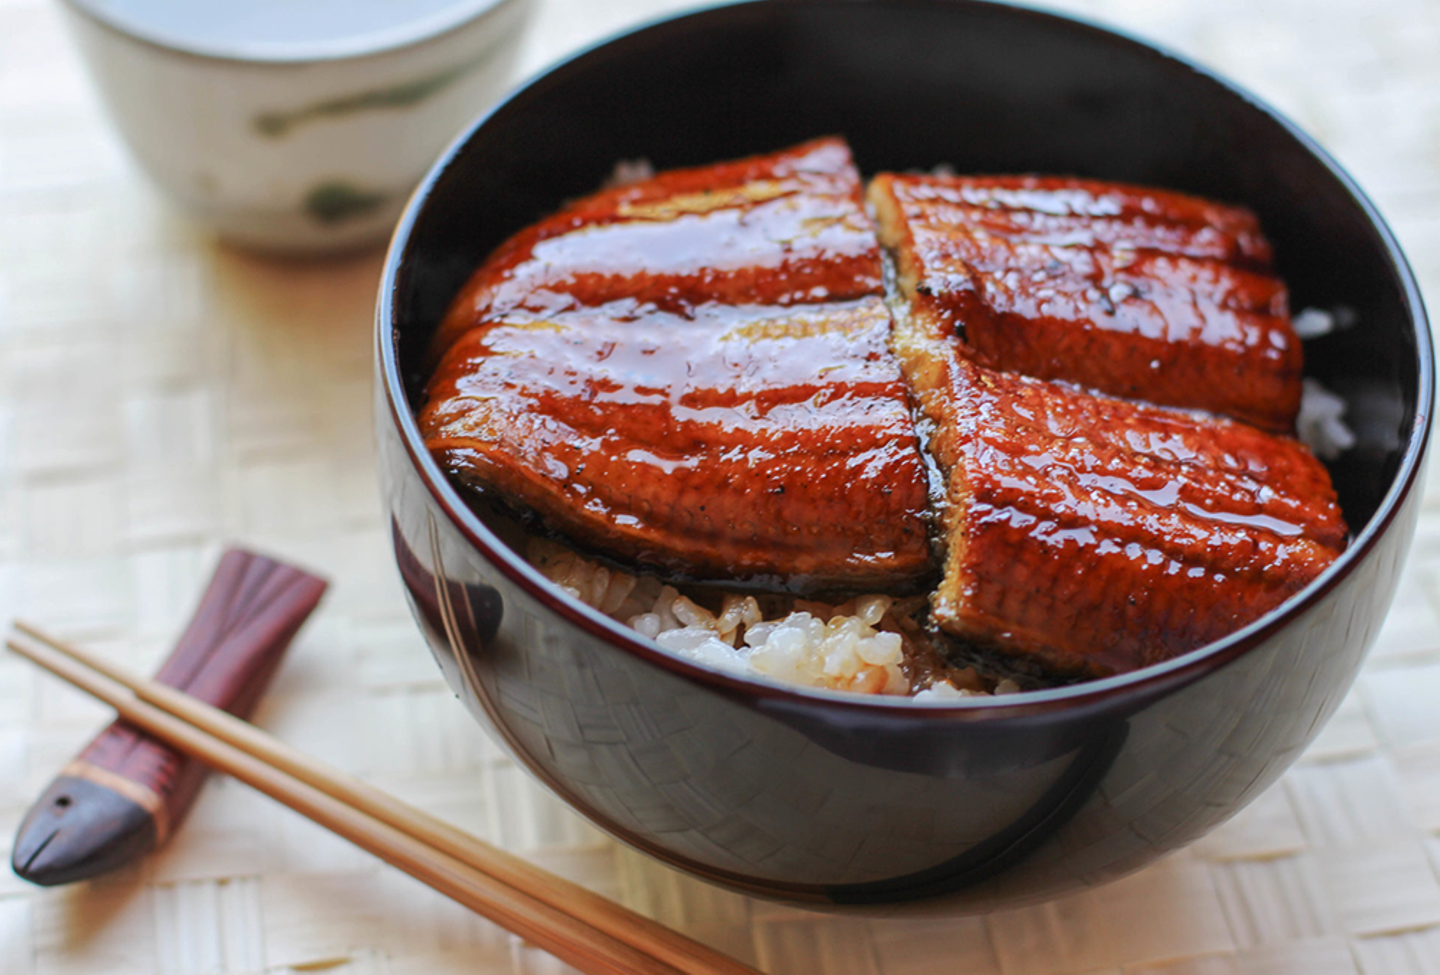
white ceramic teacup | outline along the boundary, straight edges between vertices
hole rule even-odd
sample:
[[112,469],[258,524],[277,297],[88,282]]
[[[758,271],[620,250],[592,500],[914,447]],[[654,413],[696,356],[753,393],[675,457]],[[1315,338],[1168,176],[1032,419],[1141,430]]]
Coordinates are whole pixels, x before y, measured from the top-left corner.
[[[235,243],[275,251],[320,253],[362,246],[386,238],[411,191],[440,150],[509,83],[529,0],[434,0],[411,7],[424,16],[385,24],[383,30],[326,32],[305,24],[309,36],[246,38],[244,32],[212,23],[209,37],[183,22],[170,31],[162,21],[168,4],[152,1],[148,22],[133,17],[134,0],[66,0],[67,18],[103,99],[130,149],[161,188],[185,210]],[[290,6],[265,24],[273,36],[300,7]],[[193,8],[171,2],[167,8],[182,21]]]

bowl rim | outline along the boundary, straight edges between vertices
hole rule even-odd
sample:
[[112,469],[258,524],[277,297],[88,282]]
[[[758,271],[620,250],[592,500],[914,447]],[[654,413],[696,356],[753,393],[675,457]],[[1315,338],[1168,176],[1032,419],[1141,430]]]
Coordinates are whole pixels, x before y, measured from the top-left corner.
[[129,20],[96,6],[93,0],[61,0],[63,7],[107,33],[149,49],[202,62],[252,66],[302,66],[315,63],[351,61],[416,48],[484,20],[510,6],[523,6],[529,0],[453,0],[428,16],[373,31],[335,39],[310,42],[251,42],[211,43],[190,41],[178,34]]
[[1317,603],[1358,567],[1393,522],[1423,471],[1434,409],[1435,387],[1433,342],[1418,282],[1394,235],[1372,201],[1337,161],[1301,128],[1249,91],[1166,47],[1085,18],[993,0],[866,0],[869,6],[968,8],[1044,21],[1059,28],[1100,35],[1104,42],[1130,47],[1199,75],[1267,116],[1314,158],[1354,201],[1381,242],[1415,332],[1417,380],[1414,422],[1391,484],[1363,530],[1331,565],[1285,603],[1225,637],[1160,663],[1118,675],[1051,688],[986,697],[922,701],[907,696],[861,695],[742,676],[684,659],[561,591],[478,519],[425,448],[400,375],[394,311],[398,278],[409,240],[432,191],[467,143],[497,114],[546,80],[583,68],[583,61],[617,42],[685,20],[721,16],[729,9],[767,6],[820,7],[833,0],[729,0],[650,19],[611,34],[540,69],[474,120],[444,151],[410,197],[389,244],[379,287],[376,318],[377,372],[394,425],[411,464],[435,502],[472,546],[522,591],[571,624],[618,649],[715,691],[778,707],[820,706],[884,717],[965,720],[1020,716],[1109,703],[1118,698],[1167,692],[1221,668],[1259,645]]

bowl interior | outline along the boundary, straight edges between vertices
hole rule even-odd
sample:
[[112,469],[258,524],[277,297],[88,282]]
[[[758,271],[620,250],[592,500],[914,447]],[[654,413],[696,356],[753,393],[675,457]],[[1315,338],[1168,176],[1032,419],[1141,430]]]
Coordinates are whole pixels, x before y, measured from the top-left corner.
[[1355,325],[1306,344],[1306,372],[1345,397],[1360,442],[1331,467],[1346,518],[1357,536],[1396,498],[1397,475],[1419,458],[1431,393],[1429,336],[1417,292],[1399,251],[1372,208],[1344,174],[1302,135],[1245,95],[1188,64],[1107,31],[1051,15],[986,3],[924,0],[836,4],[819,0],[784,0],[716,8],[649,27],[582,54],[531,83],[495,110],[454,147],[419,191],[392,245],[390,314],[404,391],[413,406],[422,386],[421,352],[452,297],[479,261],[512,232],[599,185],[618,160],[645,158],[659,168],[700,164],[778,148],[812,137],[836,132],[850,140],[862,173],[950,164],[959,172],[1031,172],[1081,175],[1169,187],[1248,205],[1258,212],[1291,290],[1293,308],[1349,309]]

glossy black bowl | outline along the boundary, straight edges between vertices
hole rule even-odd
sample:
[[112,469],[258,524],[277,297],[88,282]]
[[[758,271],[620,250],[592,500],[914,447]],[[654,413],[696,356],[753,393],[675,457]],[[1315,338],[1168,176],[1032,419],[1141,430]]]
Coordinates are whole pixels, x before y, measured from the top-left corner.
[[[714,8],[645,27],[585,52],[534,80],[477,123],[437,164],[410,204],[390,248],[378,309],[377,410],[381,472],[399,566],[418,621],[445,675],[467,706],[546,785],[612,835],[679,868],[742,891],[819,906],[858,905],[890,911],[909,901],[952,911],[992,908],[1114,878],[1202,835],[1245,805],[1282,774],[1341,701],[1387,611],[1414,527],[1433,395],[1432,345],[1416,285],[1389,231],[1353,182],[1304,135],[1253,98],[1190,64],[1115,33],[1049,14],[964,0],[772,0]],[[553,589],[507,545],[508,526],[475,515],[424,450],[411,411],[420,390],[419,352],[471,269],[509,234],[601,183],[618,159],[649,158],[658,168],[704,163],[777,148],[828,132],[846,135],[864,172],[952,164],[960,171],[1069,173],[1164,186],[1244,203],[1260,212],[1297,307],[1352,308],[1357,325],[1307,344],[1307,371],[1346,398],[1360,443],[1331,468],[1355,539],[1345,555],[1294,600],[1224,641],[1137,673],[1060,689],[933,707],[745,682],[680,660]]]

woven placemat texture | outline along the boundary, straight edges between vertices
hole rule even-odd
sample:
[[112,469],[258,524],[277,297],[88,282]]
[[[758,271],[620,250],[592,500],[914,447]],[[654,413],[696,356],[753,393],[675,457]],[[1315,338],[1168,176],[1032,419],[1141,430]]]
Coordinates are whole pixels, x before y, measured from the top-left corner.
[[[483,737],[441,681],[404,607],[385,538],[374,479],[370,413],[370,329],[380,254],[316,263],[275,262],[223,246],[174,215],[138,174],[114,135],[64,32],[55,0],[0,0],[0,621],[18,612],[141,670],[151,670],[182,622],[223,543],[236,539],[327,573],[335,582],[255,720],[286,740],[768,971],[857,975],[962,972],[972,975],[1435,975],[1440,966],[1440,478],[1431,478],[1418,538],[1394,610],[1357,686],[1329,727],[1282,782],[1213,836],[1122,882],[1048,904],[979,918],[903,922],[829,918],[747,899],[699,884],[616,846],[532,782]],[[187,826],[164,853],[102,882],[37,890],[0,870],[0,974],[9,975],[187,975],[325,970],[354,975],[563,972],[565,967],[232,781],[212,781]],[[1440,285],[1440,4],[1427,0],[1076,0],[1061,6],[1175,47],[1256,90],[1317,136],[1351,169],[1391,220],[1432,296]],[[16,659],[0,655],[0,854],[4,854],[26,804],[105,719],[107,712]],[[541,0],[525,41],[525,72],[611,30],[676,5],[666,0]]]

